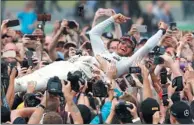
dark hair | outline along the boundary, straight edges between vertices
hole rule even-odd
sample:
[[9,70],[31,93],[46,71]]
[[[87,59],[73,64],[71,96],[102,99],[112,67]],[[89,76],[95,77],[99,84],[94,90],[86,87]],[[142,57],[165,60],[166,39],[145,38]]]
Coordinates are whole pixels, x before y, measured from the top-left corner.
[[59,41],[57,44],[56,48],[60,48],[58,47],[63,48],[64,48],[64,43],[65,45],[64,41]]
[[46,113],[45,117],[43,119],[43,124],[63,124],[63,119],[62,118],[58,113],[54,112],[50,112]]
[[121,40],[117,39],[111,39],[107,44],[107,48],[110,49],[110,46],[113,41],[116,41],[121,42]]

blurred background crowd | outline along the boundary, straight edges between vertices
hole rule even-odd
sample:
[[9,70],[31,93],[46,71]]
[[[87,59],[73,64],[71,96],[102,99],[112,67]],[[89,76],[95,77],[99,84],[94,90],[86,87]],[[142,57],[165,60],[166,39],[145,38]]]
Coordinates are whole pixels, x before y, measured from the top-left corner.
[[[67,1],[69,0],[64,1],[52,0],[48,1],[44,0],[34,0],[32,8],[34,9],[36,13],[43,13],[43,12],[52,14],[52,20],[47,25],[46,30],[47,34],[52,32],[52,25],[55,20],[60,20],[64,18],[69,19],[74,19],[79,22],[82,27],[87,24],[92,22],[95,13],[98,8],[110,8],[110,7],[114,9],[116,13],[122,13],[127,16],[132,18],[132,22],[128,24],[122,24],[122,30],[125,34],[132,23],[137,23],[146,25],[151,28],[147,32],[154,32],[156,29],[156,22],[161,19],[167,23],[175,21],[177,22],[179,28],[183,30],[193,30],[194,28],[192,20],[194,19],[194,14],[191,9],[194,7],[194,3],[192,0],[170,1],[163,1],[159,0],[147,1],[125,0],[103,1],[82,0],[78,1]],[[22,11],[25,6],[25,1],[16,1],[2,0],[1,4],[2,12],[1,10],[2,19],[11,19],[15,18],[18,12]],[[79,16],[77,13],[79,5],[84,5],[84,12],[85,12],[84,16]]]

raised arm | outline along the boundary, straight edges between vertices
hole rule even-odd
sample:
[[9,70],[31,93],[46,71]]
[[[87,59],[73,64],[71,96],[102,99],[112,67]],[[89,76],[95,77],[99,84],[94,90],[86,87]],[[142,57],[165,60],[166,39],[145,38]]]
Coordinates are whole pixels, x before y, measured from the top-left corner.
[[101,38],[102,33],[103,33],[107,26],[108,26],[113,23],[114,23],[114,19],[115,18],[111,17],[106,20],[100,23],[94,27],[92,29],[89,33],[92,47],[94,54],[95,55],[99,54],[106,51],[106,50],[103,40]]
[[57,53],[55,49],[57,45],[58,41],[58,40],[60,37],[62,33],[62,30],[60,30],[55,34],[54,39],[53,37],[51,44],[50,42],[48,53],[52,61],[55,61],[57,58]]
[[[125,59],[121,61],[117,64],[118,73],[117,75],[119,76],[123,74],[128,71],[128,67],[129,67],[142,60],[143,58],[144,57],[159,43],[160,39],[163,35],[163,30],[159,30],[158,32],[149,39],[148,40],[145,45],[136,52],[128,59],[125,60]],[[162,23],[160,28],[162,29],[166,29],[166,27],[167,27],[165,23]]]

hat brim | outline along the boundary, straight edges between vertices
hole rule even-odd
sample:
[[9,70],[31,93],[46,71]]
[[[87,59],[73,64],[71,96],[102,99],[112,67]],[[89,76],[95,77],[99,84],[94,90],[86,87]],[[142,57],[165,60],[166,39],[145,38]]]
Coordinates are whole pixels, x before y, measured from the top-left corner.
[[66,43],[64,46],[64,48],[68,48],[72,46],[75,47],[77,47],[75,43]]
[[192,117],[187,117],[189,118],[176,118],[177,121],[181,124],[190,124],[194,123],[192,119]]

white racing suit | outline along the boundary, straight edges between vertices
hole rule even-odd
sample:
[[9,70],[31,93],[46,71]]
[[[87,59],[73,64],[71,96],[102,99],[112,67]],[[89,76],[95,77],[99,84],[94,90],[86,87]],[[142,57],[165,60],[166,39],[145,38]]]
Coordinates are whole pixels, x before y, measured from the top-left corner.
[[[95,57],[86,56],[86,57],[83,56],[73,61],[67,61],[53,62],[53,63],[42,68],[28,75],[22,77],[15,80],[15,92],[24,91],[26,91],[27,87],[27,83],[30,81],[36,81],[37,83],[36,88],[34,89],[38,90],[45,89],[47,84],[48,79],[52,77],[57,76],[61,79],[67,80],[67,74],[70,70],[72,72],[78,70],[82,71],[83,76],[84,74],[84,79],[91,78],[92,71],[91,68],[93,64],[98,64],[95,58]],[[143,58],[145,56],[158,44],[163,34],[163,30],[160,30],[148,40],[144,46],[137,51],[130,57],[122,57],[115,53],[109,53],[106,49],[103,41],[101,38],[101,36],[107,26],[108,26],[112,23],[114,23],[114,19],[115,18],[111,17],[106,20],[100,23],[93,28],[89,33],[91,41],[93,51],[95,55],[99,55],[105,59],[109,61],[113,61],[112,60],[116,62],[117,72],[117,76],[119,76],[123,74],[128,72],[129,67],[135,65],[135,63],[140,62]]]

